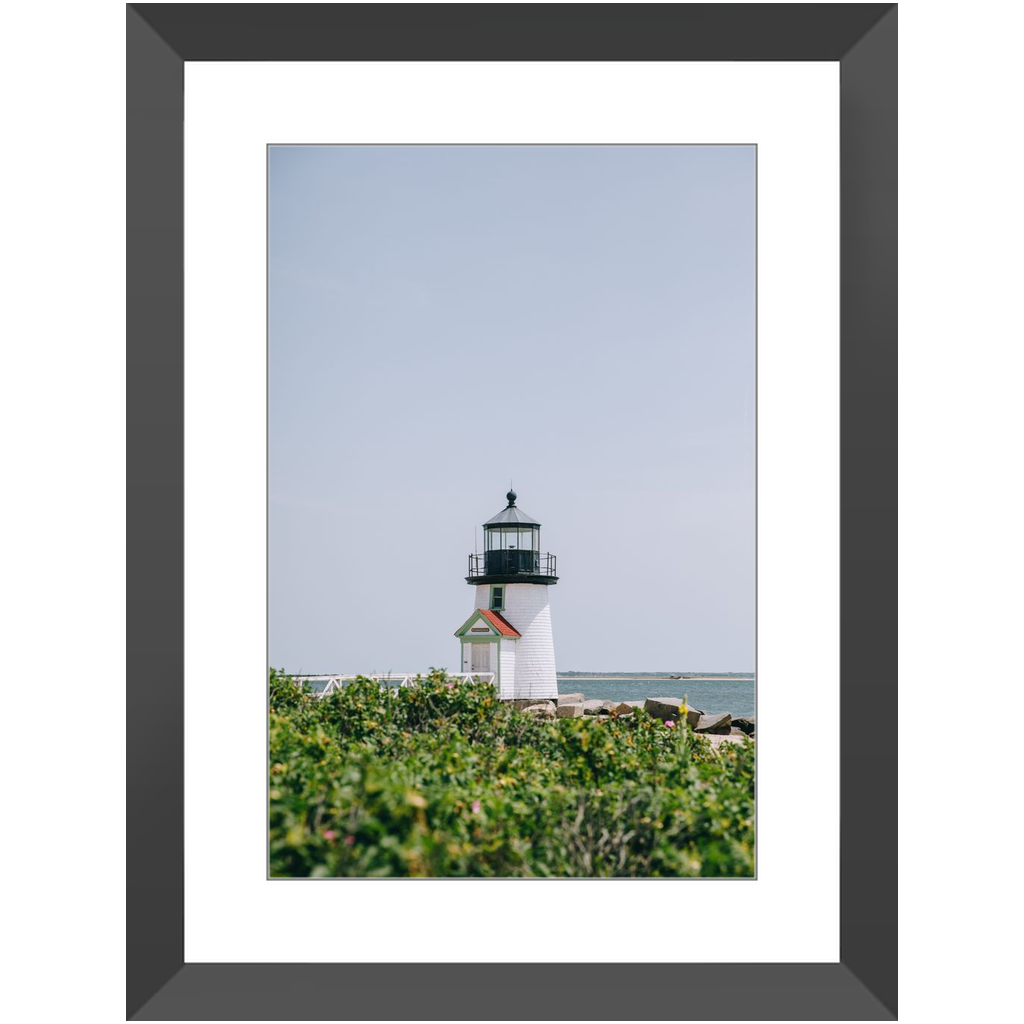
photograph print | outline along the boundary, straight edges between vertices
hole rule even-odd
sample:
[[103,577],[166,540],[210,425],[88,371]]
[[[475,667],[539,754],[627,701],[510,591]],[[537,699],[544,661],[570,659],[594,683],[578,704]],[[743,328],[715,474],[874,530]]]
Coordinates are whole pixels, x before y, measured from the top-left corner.
[[751,145],[601,146],[272,146],[268,147],[268,873],[271,878],[432,878],[755,877],[756,712],[756,147]]

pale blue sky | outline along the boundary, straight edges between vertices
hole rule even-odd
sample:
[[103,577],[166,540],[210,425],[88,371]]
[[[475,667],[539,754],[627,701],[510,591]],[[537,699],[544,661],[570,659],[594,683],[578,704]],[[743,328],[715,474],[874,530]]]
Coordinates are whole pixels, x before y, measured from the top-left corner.
[[523,509],[542,523],[542,548],[557,554],[560,581],[551,592],[556,658],[559,670],[748,671],[755,667],[755,151],[753,147],[272,147],[269,156],[269,663],[293,672],[362,672],[457,667],[459,644],[452,634],[471,612],[473,592],[464,580],[475,527],[502,509],[511,477]]

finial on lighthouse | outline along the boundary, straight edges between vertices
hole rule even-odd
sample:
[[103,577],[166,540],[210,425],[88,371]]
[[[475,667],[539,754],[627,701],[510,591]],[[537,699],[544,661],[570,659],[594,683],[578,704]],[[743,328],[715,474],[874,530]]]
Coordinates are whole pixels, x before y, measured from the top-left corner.
[[510,489],[506,496],[508,501],[508,508],[514,507],[517,496],[516,492]]

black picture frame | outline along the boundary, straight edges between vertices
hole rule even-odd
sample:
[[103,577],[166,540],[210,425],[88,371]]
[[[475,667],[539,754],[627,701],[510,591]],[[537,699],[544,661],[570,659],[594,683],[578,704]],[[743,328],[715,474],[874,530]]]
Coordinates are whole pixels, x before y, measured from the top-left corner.
[[[874,708],[896,700],[896,124],[897,4],[462,5],[128,4],[127,15],[128,658],[128,1019],[374,1019],[896,1020],[896,747],[894,742],[863,744]],[[437,964],[198,964],[183,960],[183,327],[183,62],[196,60],[365,60],[837,60],[841,67],[841,961],[833,964]]]

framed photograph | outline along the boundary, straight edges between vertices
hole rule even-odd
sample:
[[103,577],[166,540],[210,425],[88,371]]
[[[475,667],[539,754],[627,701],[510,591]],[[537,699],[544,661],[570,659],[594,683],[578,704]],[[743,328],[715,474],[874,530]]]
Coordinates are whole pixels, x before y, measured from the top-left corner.
[[895,1019],[895,753],[859,743],[874,705],[894,698],[895,607],[891,436],[895,426],[895,5],[417,6],[396,18],[382,5],[128,5],[130,563],[130,660],[162,678],[129,694],[129,1019]]
[[268,150],[268,427],[269,873],[272,878],[753,878],[755,865],[755,268],[756,145],[675,145],[271,145]]

